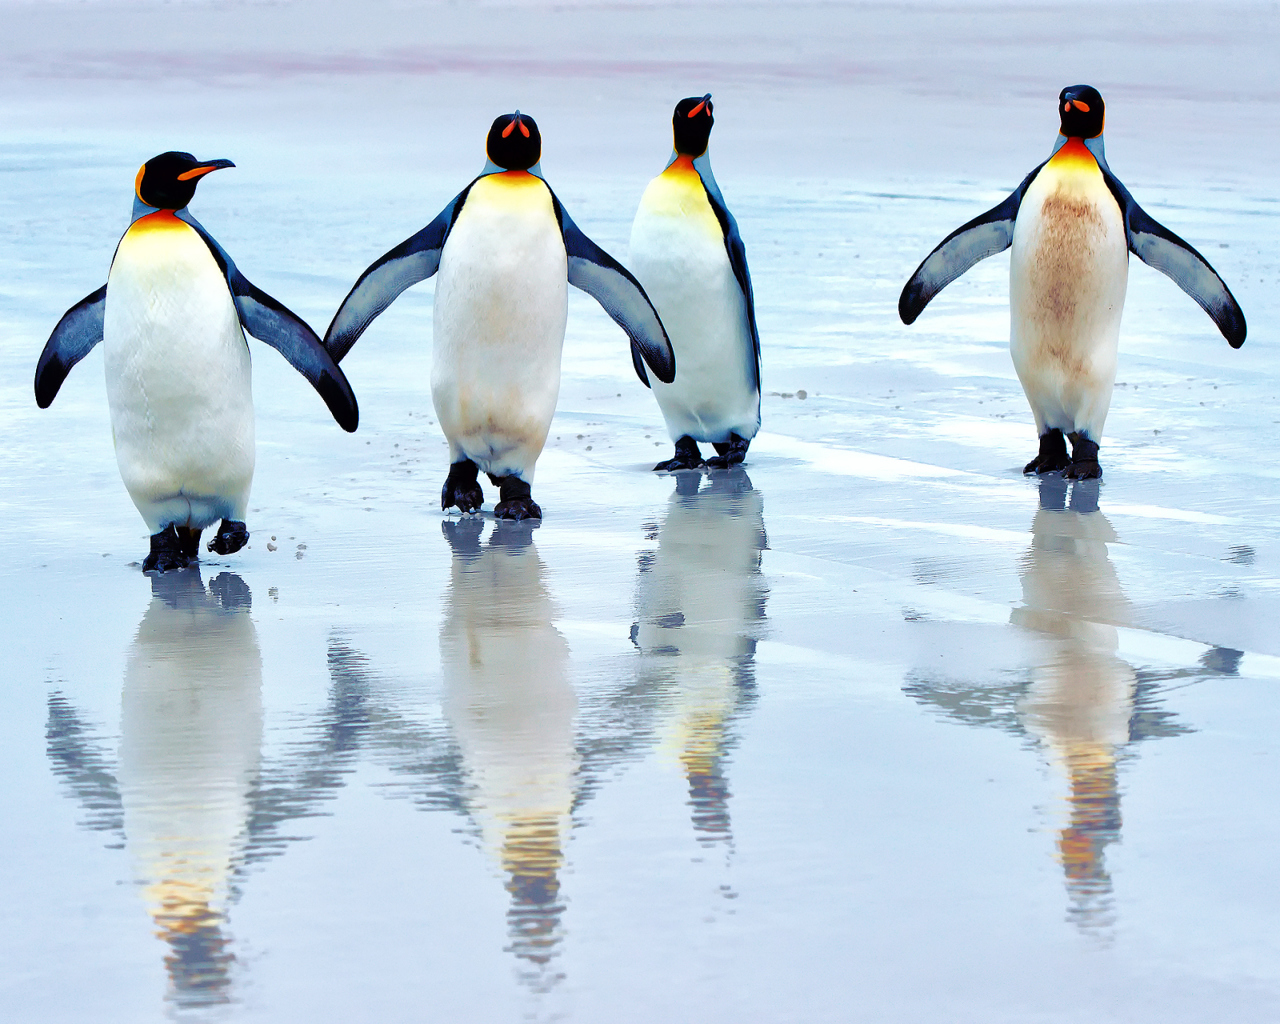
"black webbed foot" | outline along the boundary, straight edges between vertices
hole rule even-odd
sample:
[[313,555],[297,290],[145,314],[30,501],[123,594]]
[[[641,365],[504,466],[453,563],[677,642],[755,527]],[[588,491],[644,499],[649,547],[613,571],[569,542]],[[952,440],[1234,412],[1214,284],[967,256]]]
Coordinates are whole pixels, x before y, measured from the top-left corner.
[[1072,460],[1064,474],[1068,479],[1084,480],[1097,479],[1103,475],[1098,459],[1099,445],[1082,434],[1074,433],[1069,435],[1072,442]]
[[190,558],[198,558],[201,530],[184,527],[175,527],[182,551]]
[[542,512],[539,506],[531,499],[531,486],[516,476],[512,475],[500,479],[500,502],[495,506],[494,513],[495,518],[509,520],[542,519]]
[[441,502],[442,511],[454,506],[464,513],[479,511],[483,503],[483,492],[478,482],[478,467],[473,461],[464,458],[450,466],[449,472],[442,489]]
[[712,443],[718,455],[706,459],[706,465],[711,468],[718,469],[725,469],[743,462],[750,444],[749,440],[741,437],[735,433],[731,433],[728,443]]
[[207,550],[213,552],[224,555],[233,553],[241,549],[249,542],[250,535],[244,522],[222,519],[216,535],[207,543]]
[[706,464],[703,459],[697,443],[693,438],[686,435],[680,438],[675,444],[675,453],[673,458],[664,461],[654,466],[654,472],[671,472],[700,469]]
[[1067,453],[1066,443],[1061,430],[1054,428],[1040,436],[1040,453],[1024,467],[1024,474],[1040,474],[1065,470],[1072,463]]
[[193,559],[183,551],[182,543],[175,527],[171,524],[150,538],[150,551],[143,563],[142,571],[163,573],[188,567]]

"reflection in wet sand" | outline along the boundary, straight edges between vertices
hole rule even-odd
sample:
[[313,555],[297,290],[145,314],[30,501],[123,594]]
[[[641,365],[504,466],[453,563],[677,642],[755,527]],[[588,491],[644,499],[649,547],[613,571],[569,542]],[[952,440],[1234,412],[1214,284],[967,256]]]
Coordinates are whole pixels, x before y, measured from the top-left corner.
[[246,837],[250,791],[257,773],[262,734],[261,659],[249,611],[250,590],[237,575],[222,572],[206,591],[197,568],[152,578],[153,599],[140,625],[126,664],[122,700],[119,784],[127,842],[150,913],[170,951],[165,960],[170,979],[170,996],[180,1007],[228,1001],[233,958],[224,931],[231,879]]
[[688,786],[693,828],[703,844],[731,843],[732,835],[728,804],[730,790],[725,774],[726,758],[734,740],[733,721],[754,698],[754,652],[765,616],[766,591],[761,570],[761,553],[766,547],[762,497],[740,466],[702,478],[701,474],[680,473],[664,519],[656,531],[657,549],[642,554],[637,591],[637,618],[631,637],[644,656],[640,673],[664,708],[666,721],[659,728],[678,752]]
[[480,829],[485,847],[498,856],[511,898],[508,919],[512,952],[532,966],[535,988],[556,980],[546,972],[562,941],[560,878],[574,803],[578,756],[575,744],[576,695],[568,677],[568,645],[552,624],[555,612],[545,581],[545,569],[531,537],[537,523],[495,523],[486,544],[481,545],[482,519],[447,520],[442,526],[453,552],[447,608],[439,639],[445,686],[443,706],[462,758],[467,806]]
[[1058,847],[1071,899],[1070,916],[1085,928],[1109,926],[1112,916],[1112,885],[1105,861],[1105,849],[1120,838],[1121,819],[1117,761],[1128,740],[1136,686],[1135,669],[1117,656],[1119,638],[1116,626],[1127,624],[1131,613],[1106,547],[1119,538],[1097,505],[1097,482],[1076,483],[1067,509],[1067,482],[1053,475],[1041,481],[1040,504],[1032,523],[1032,542],[1022,564],[1023,606],[1012,611],[1011,622],[1037,632],[1039,657],[1019,712],[1028,731],[1042,740],[1069,779],[1069,822],[1061,829]]
[[1067,482],[1055,474],[1041,479],[1039,506],[1032,521],[1032,540],[1021,564],[1023,603],[1011,613],[1011,623],[1028,629],[1035,640],[1035,655],[1029,678],[1012,685],[983,686],[915,676],[907,682],[907,693],[960,721],[1005,729],[1034,738],[1064,772],[1068,788],[1067,821],[1060,827],[1057,846],[1070,900],[1068,917],[1084,930],[1104,934],[1114,922],[1113,888],[1105,857],[1107,847],[1120,840],[1122,823],[1118,766],[1136,741],[1190,731],[1158,706],[1154,693],[1173,680],[1234,672],[1240,653],[1214,648],[1196,669],[1161,672],[1137,670],[1118,655],[1120,627],[1130,624],[1133,614],[1107,550],[1119,537],[1098,506],[1098,481],[1080,481],[1069,490]]

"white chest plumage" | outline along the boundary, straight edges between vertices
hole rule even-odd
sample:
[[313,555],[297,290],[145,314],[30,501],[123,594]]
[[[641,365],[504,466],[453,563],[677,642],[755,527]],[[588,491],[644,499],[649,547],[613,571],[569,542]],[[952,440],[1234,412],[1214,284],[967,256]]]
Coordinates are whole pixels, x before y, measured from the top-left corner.
[[1101,437],[1116,373],[1119,328],[1127,284],[1128,250],[1122,214],[1092,154],[1075,138],[1064,145],[1033,180],[1020,204],[1012,241],[1010,290],[1012,359],[1037,421],[1038,434],[1055,428],[1067,433],[1081,432],[1095,441]]
[[687,435],[698,441],[726,442],[731,432],[749,440],[758,431],[759,399],[754,376],[754,353],[744,299],[727,254],[723,231],[697,172],[688,157],[679,157],[645,189],[633,224],[630,245],[630,267],[659,312],[676,355],[677,375],[672,384],[650,381],[673,440]]
[[169,522],[201,529],[221,517],[242,520],[254,466],[254,426],[249,352],[225,278],[207,246],[194,229],[165,210],[137,220],[121,240],[109,274],[103,336],[107,392],[118,463],[127,489],[154,534]]
[[515,475],[531,483],[534,464],[543,447],[558,399],[561,357],[567,314],[567,254],[548,188],[539,178],[521,170],[487,175],[474,182],[441,252],[434,307],[432,393],[438,419],[451,447],[451,462],[467,457],[495,476]]

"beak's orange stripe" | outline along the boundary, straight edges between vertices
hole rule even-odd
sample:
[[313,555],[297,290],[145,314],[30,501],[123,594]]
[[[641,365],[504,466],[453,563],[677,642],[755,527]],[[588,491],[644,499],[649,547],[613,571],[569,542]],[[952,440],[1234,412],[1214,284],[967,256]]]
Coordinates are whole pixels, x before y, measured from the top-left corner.
[[1083,112],[1089,112],[1090,108],[1088,104],[1080,100],[1071,101],[1077,109]]
[[530,137],[530,132],[528,128],[524,125],[522,120],[516,119],[523,137],[528,138]]
[[511,135],[517,122],[513,119],[503,130],[500,136],[505,139]]
[[176,180],[185,181],[200,177],[220,168],[214,167],[198,167],[178,175]]
[[692,118],[701,112],[704,108],[706,104],[705,100],[701,102],[691,110],[689,112],[687,117]]

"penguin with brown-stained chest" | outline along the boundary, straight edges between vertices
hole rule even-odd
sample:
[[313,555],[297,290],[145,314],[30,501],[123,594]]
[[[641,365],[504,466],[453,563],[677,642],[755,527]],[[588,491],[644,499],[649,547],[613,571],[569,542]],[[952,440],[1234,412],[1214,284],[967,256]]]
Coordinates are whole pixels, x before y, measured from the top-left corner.
[[[1064,89],[1059,98],[1060,133],[1050,158],[1032,171],[1005,201],[954,231],[921,263],[900,294],[899,314],[910,325],[941,289],[982,259],[1012,246],[1010,275],[1011,355],[1034,416],[1041,448],[1024,473],[1064,471],[1067,477],[1085,479],[1102,475],[1097,455],[1116,375],[1119,330],[1126,290],[1129,251],[1171,278],[1207,312],[1232,347],[1241,347],[1247,334],[1244,314],[1220,276],[1194,248],[1149,216],[1108,168],[1103,146],[1104,102],[1097,89],[1081,84]],[[1068,458],[1064,435],[1072,441],[1073,451]]]

